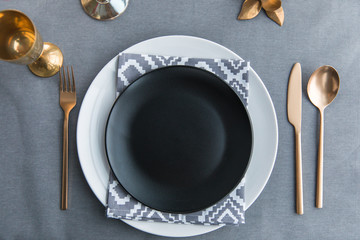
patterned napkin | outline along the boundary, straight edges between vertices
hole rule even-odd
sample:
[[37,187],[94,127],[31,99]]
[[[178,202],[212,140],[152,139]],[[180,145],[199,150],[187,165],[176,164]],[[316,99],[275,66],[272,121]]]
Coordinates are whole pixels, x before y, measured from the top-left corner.
[[[238,225],[245,222],[245,198],[244,193],[245,183],[245,179],[227,196],[214,205],[201,211],[187,214],[174,214],[161,212],[150,208],[137,201],[122,188],[112,173],[110,175],[108,191],[108,197],[107,218],[124,219],[144,221],[189,224],[216,225]],[[139,77],[144,74],[155,69],[167,66],[182,65],[197,67],[206,70],[215,74],[225,81],[239,96],[245,106],[247,106],[249,91],[248,72],[250,67],[250,63],[243,60],[221,59],[212,59],[180,57],[153,55],[120,53],[119,58],[117,80],[117,94],[121,93],[127,86]]]

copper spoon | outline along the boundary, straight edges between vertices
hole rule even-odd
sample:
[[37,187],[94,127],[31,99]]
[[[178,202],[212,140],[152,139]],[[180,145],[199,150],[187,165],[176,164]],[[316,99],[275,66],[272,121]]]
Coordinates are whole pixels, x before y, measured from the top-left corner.
[[319,109],[320,113],[320,125],[319,142],[318,159],[316,193],[316,208],[322,208],[323,204],[323,148],[324,126],[324,111],[327,106],[334,100],[338,92],[340,84],[339,76],[337,72],[333,67],[329,66],[322,66],[317,69],[311,76],[308,83],[307,90],[310,101]]

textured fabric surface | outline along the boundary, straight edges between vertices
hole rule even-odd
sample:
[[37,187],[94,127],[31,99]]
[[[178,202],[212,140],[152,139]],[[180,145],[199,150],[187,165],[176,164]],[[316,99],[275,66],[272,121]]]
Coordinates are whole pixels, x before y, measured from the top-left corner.
[[[187,214],[171,214],[157,211],[148,207],[137,201],[130,195],[126,191],[118,182],[112,173],[109,180],[108,193],[108,205],[106,213],[109,218],[171,223],[182,224],[224,225],[238,225],[245,222],[245,198],[244,194],[245,182],[244,178],[239,184],[228,196],[224,196],[222,200],[210,207],[201,211]],[[116,84],[117,86],[116,91],[120,95],[128,86],[142,75],[159,68],[171,66],[187,66],[196,67],[210,72],[216,75],[229,85],[239,97],[245,106],[248,106],[249,86],[249,73],[250,63],[243,60],[225,59],[214,59],[194,58],[174,56],[168,56],[141,54],[120,53],[118,57],[118,66]]]
[[[262,79],[273,100],[279,124],[279,144],[277,158],[273,172],[263,192],[246,213],[246,223],[237,227],[225,227],[205,235],[189,238],[198,240],[279,239],[305,240],[320,239],[334,240],[338,239],[357,240],[360,235],[360,87],[360,71],[358,59],[360,55],[360,0],[281,1],[285,14],[284,26],[280,27],[270,20],[263,11],[252,20],[236,21],[243,0],[177,0],[130,0],[127,10],[118,18],[111,21],[101,22],[91,19],[83,10],[79,1],[69,0],[56,1],[48,0],[27,1],[21,0],[0,0],[0,9],[18,9],[24,11],[33,21],[45,41],[53,42],[60,47],[65,57],[65,64],[74,64],[78,102],[70,117],[69,210],[60,212],[60,194],[63,114],[59,106],[58,77],[44,79],[33,76],[25,66],[0,61],[0,239],[130,239],[134,240],[165,239],[139,231],[120,221],[106,218],[104,208],[90,189],[81,170],[76,151],[76,124],[80,105],[91,82],[104,65],[121,51],[143,40],[164,35],[183,34],[205,38],[223,45],[251,62],[252,67]],[[324,209],[315,209],[315,184],[319,115],[317,110],[309,101],[306,92],[307,81],[313,71],[318,67],[327,64],[334,66],[339,72],[341,83],[339,94],[334,101],[325,111],[324,186]],[[303,102],[302,135],[304,202],[304,216],[299,216],[295,214],[294,129],[287,121],[286,106],[286,96],[289,73],[294,62],[302,63],[303,81]]]
[[211,225],[237,225],[245,223],[245,200],[244,196],[245,180],[244,178],[237,187],[227,196],[212,206],[201,211],[185,214],[176,214],[163,212],[152,209],[143,204],[135,199],[130,195],[126,191],[115,178],[113,174],[110,175],[108,190],[108,206],[106,210],[107,217],[117,219],[126,219],[139,221],[156,222],[161,222],[173,224],[188,224]]
[[137,54],[122,53],[119,54],[118,63],[117,80],[116,84],[117,88],[117,93],[121,93],[127,86],[142,75],[156,69],[169,66],[190,66],[205,70],[216,75],[228,84],[239,97],[244,105],[248,106],[249,86],[249,74],[250,62],[236,59],[216,59],[196,58],[192,58],[181,56],[165,56],[159,55]]

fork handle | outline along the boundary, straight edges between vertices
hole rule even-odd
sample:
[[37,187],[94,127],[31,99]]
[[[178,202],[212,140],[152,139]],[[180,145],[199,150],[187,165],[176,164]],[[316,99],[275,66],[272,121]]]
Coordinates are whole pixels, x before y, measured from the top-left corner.
[[68,127],[69,113],[65,112],[64,117],[63,136],[63,153],[62,172],[62,180],[61,199],[61,210],[66,210],[68,207]]

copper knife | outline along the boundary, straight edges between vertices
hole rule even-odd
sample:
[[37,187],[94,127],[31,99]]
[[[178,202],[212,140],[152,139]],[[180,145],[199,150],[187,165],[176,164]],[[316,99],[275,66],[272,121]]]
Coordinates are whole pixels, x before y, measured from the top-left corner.
[[302,101],[302,86],[301,67],[300,63],[295,63],[291,71],[288,85],[287,102],[287,108],[288,118],[289,122],[293,125],[295,132],[296,156],[296,160],[295,164],[296,170],[296,210],[297,214],[302,215],[304,210],[303,209],[303,195],[302,172],[302,165],[301,142],[301,123]]

